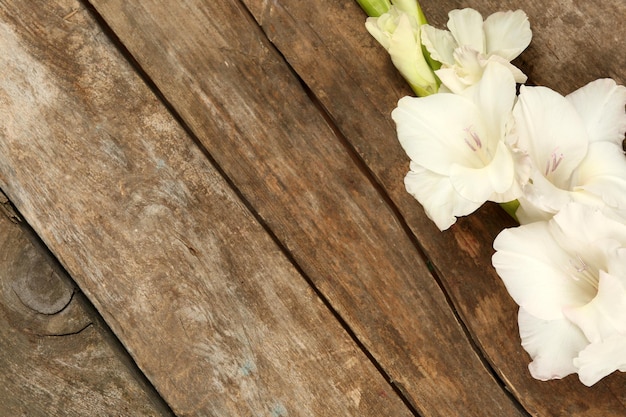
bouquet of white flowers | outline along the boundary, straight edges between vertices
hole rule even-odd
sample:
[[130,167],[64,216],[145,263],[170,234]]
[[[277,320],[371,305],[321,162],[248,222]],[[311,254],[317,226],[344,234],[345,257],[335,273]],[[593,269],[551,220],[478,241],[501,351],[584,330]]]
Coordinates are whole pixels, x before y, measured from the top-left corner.
[[451,10],[446,31],[429,26],[417,0],[357,0],[368,14],[366,28],[389,53],[391,60],[419,97],[402,97],[391,115],[396,124],[399,142],[412,162],[404,181],[408,192],[422,205],[428,217],[443,231],[455,223],[457,217],[471,214],[487,201],[500,203],[521,225],[501,232],[494,242],[493,264],[513,299],[519,304],[519,328],[523,347],[531,356],[530,372],[536,379],[549,380],[577,373],[582,383],[589,386],[616,370],[626,372],[626,161],[623,144],[626,127],[626,88],[609,79],[597,80],[564,97],[547,87],[518,85],[526,82],[527,77],[511,63],[530,43],[532,36],[528,19],[523,10],[498,12],[484,19],[475,9]]

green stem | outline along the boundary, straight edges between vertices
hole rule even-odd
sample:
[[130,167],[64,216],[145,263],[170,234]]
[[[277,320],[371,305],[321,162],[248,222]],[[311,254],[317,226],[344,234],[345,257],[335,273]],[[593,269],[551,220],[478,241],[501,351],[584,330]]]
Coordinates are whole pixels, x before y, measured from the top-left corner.
[[418,22],[420,25],[420,26],[428,23],[425,15],[422,10],[420,4],[419,6],[419,2],[416,1],[417,7],[417,16]]
[[389,11],[391,4],[389,0],[356,0],[357,2],[366,13],[369,17],[378,17],[383,14]]

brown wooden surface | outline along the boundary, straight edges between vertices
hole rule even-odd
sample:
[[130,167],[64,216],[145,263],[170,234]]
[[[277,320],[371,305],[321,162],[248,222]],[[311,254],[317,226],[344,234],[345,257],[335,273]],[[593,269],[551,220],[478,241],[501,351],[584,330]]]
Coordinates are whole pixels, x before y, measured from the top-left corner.
[[[397,142],[389,114],[399,97],[411,93],[364,27],[364,15],[353,0],[306,2],[296,0],[211,2],[191,0],[177,2],[93,0],[96,13],[75,0],[49,2],[0,1],[0,116],[0,186],[79,284],[176,415],[363,416],[515,416],[608,416],[625,414],[624,374],[613,375],[588,390],[573,377],[546,383],[531,380],[526,368],[529,359],[518,342],[515,305],[490,266],[491,242],[501,228],[512,224],[498,208],[490,205],[440,234],[402,186],[408,161]],[[621,0],[580,4],[569,1],[528,1],[522,6],[530,18],[535,40],[518,62],[531,81],[566,93],[601,75],[624,82],[625,51],[619,29],[626,7]],[[461,6],[456,1],[421,2],[432,23],[442,27],[447,10]],[[485,0],[468,5],[486,14],[520,4]],[[136,74],[138,68],[164,99],[161,103]],[[130,53],[125,59],[114,49],[117,38]]]
[[146,416],[172,416],[167,407],[153,389],[149,387],[124,350],[114,339],[95,312],[46,249],[23,223],[12,222],[7,216],[0,214],[0,371],[0,416],[56,417],[121,415]]
[[297,415],[410,416],[410,412],[312,289],[190,139],[117,52],[87,11],[74,1],[30,3],[4,1],[0,10],[3,50],[0,57],[3,70],[2,109],[14,118],[4,126],[0,152],[0,184],[78,283],[177,415],[221,416],[266,415],[276,416]]

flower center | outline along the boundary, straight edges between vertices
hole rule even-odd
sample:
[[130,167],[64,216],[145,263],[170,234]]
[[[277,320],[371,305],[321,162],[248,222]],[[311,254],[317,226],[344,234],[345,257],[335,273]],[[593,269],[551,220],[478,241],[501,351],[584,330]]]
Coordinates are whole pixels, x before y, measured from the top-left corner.
[[592,297],[597,294],[598,288],[598,284],[599,280],[598,276],[585,262],[578,253],[575,258],[570,258],[569,261],[570,266],[573,270],[573,273],[570,275],[573,280],[585,287],[592,292]]
[[491,161],[492,157],[491,153],[488,148],[484,147],[479,135],[475,132],[472,126],[463,129],[466,133],[464,140],[465,144],[476,154],[484,165],[488,165]]
[[563,153],[559,152],[557,146],[552,152],[546,164],[544,175],[546,177],[557,169],[564,157]]

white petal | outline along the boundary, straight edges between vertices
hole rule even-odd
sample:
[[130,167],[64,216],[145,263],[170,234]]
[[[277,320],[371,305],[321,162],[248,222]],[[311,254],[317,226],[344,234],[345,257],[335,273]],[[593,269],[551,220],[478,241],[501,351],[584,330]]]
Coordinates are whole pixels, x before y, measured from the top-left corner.
[[522,345],[534,361],[528,366],[532,376],[537,379],[545,381],[552,379],[562,378],[577,371],[572,361],[580,351],[587,346],[588,342],[578,328],[565,319],[547,321],[536,318],[520,307],[518,316],[519,328]]
[[460,94],[469,87],[478,83],[484,76],[487,67],[494,65],[499,65],[504,68],[506,68],[512,77],[514,87],[516,83],[522,83],[526,81],[527,77],[517,68],[503,58],[495,55],[488,58],[469,47],[465,46],[456,48],[453,54],[455,64],[451,66],[445,66],[435,72],[442,82],[447,87],[456,94]]
[[391,115],[396,124],[398,138],[407,155],[415,162],[431,171],[443,175],[449,175],[450,169],[453,164],[459,164],[479,168],[484,165],[464,140],[467,136],[467,129],[473,126],[477,135],[484,135],[481,120],[481,116],[472,102],[460,96],[452,94],[435,94],[430,96],[418,98],[414,97],[405,97],[399,100],[397,108],[393,110]]
[[559,188],[545,178],[542,173],[533,170],[530,177],[530,182],[523,188],[523,195],[520,201],[520,207],[517,212],[518,220],[523,224],[541,220],[548,220],[556,213],[572,200],[572,196],[570,192]]
[[493,245],[496,252],[492,258],[492,263],[512,298],[522,307],[534,316],[546,320],[560,319],[564,317],[562,311],[563,307],[585,305],[596,295],[588,287],[572,278],[572,254],[565,252],[553,234],[561,233],[554,225],[547,222],[536,222],[513,228],[503,230],[496,238]]
[[585,128],[579,115],[569,101],[557,93],[545,87],[531,87],[521,86],[519,98],[513,111],[519,137],[518,146],[529,154],[538,170],[559,188],[568,189],[571,174],[586,155],[588,144],[588,139]]
[[626,334],[626,292],[619,279],[603,271],[600,271],[598,292],[595,298],[589,304],[576,308],[565,308],[564,311],[565,316],[582,330],[588,340],[593,343],[598,343],[616,334]]
[[454,62],[453,52],[458,45],[449,31],[438,29],[429,25],[421,25],[421,41],[428,51],[432,58],[446,65],[452,66]]
[[473,84],[467,82],[464,78],[458,75],[456,67],[449,67],[443,68],[443,67],[435,71],[435,74],[438,76],[442,83],[439,90],[439,93],[446,92],[451,92],[458,95]]
[[527,16],[522,10],[517,11],[497,12],[487,17],[484,23],[484,29],[486,41],[486,54],[495,54],[504,58],[508,61],[510,61],[517,57],[530,43],[532,36]]
[[513,159],[505,144],[501,142],[496,145],[496,153],[490,164],[483,168],[478,169],[470,168],[455,164],[450,171],[450,181],[458,193],[464,198],[481,204],[492,198],[494,194],[499,194],[508,192],[514,185],[515,173],[515,168]]
[[589,144],[588,151],[585,157],[574,171],[565,189],[559,188],[545,178],[542,173],[534,171],[531,177],[533,183],[526,185],[517,215],[520,222],[525,224],[532,221],[545,220],[560,210],[568,203],[572,201],[579,202],[603,210],[609,215],[613,215],[622,218],[626,215],[626,159],[623,154],[621,147],[610,142],[600,141]]
[[[600,277],[607,273],[619,278],[621,282],[626,280],[626,254],[626,223],[607,216],[601,211],[585,204],[575,203],[570,203],[554,216],[550,223],[556,228],[566,232],[559,236],[553,232],[561,248],[570,255],[570,262],[572,267],[569,274],[581,287],[586,287],[588,292],[593,294],[589,301],[597,296]],[[571,303],[570,308],[574,308],[577,306]],[[626,281],[622,285],[626,286]]]
[[621,143],[619,146],[611,142],[601,141],[590,143],[588,150],[587,156],[585,157],[576,171],[572,183],[573,189],[578,190],[583,190],[592,193],[600,198],[609,206],[620,210],[626,210],[626,158],[623,153]]
[[514,169],[514,179],[512,187],[503,193],[496,193],[491,196],[489,200],[498,203],[504,203],[519,199],[523,194],[523,188],[527,184],[532,167],[530,159],[526,154],[515,149],[511,149],[509,145],[507,146],[513,159]]
[[462,198],[454,189],[451,184],[448,177],[439,175],[427,170],[412,162],[411,165],[411,171],[405,176],[405,184],[407,191],[417,199],[424,208],[427,215],[437,226],[440,230],[444,230],[450,227],[456,220],[456,216],[461,216],[469,214],[476,210],[481,205]]
[[517,210],[515,214],[520,224],[520,225],[524,225],[540,221],[546,221],[550,220],[553,216],[555,212],[553,211],[548,211],[532,202],[526,198],[527,194],[525,192],[522,196],[517,198],[520,205]]
[[626,130],[626,113],[624,109],[626,102],[626,87],[617,85],[612,79],[600,79],[590,83],[567,96],[567,98],[573,105],[581,116],[591,141],[609,141],[621,146]]
[[554,216],[553,221],[561,230],[567,231],[566,237],[561,244],[564,248],[570,248],[574,250],[584,251],[584,256],[592,263],[597,265],[596,269],[602,269],[606,261],[606,252],[612,245],[606,246],[603,242],[608,240],[617,242],[622,246],[626,247],[626,224],[621,223],[606,216],[599,210],[577,203],[572,203],[563,208],[559,213]]
[[480,13],[473,9],[466,8],[461,10],[453,10],[449,12],[449,18],[447,26],[455,39],[459,46],[468,46],[481,53],[485,53],[485,43],[483,27],[483,20]]
[[516,98],[515,82],[512,75],[508,69],[496,62],[489,62],[486,67],[482,78],[475,88],[467,91],[467,96],[471,96],[476,104],[482,117],[486,120],[487,133],[492,145],[504,139],[505,127],[511,118],[513,106]]
[[497,55],[492,55],[488,57],[488,61],[493,62],[497,62],[507,68],[513,76],[516,83],[523,83],[527,81],[527,76],[519,69],[513,65],[508,61],[504,58]]
[[511,152],[504,142],[498,142],[497,149],[491,164],[488,166],[489,180],[492,186],[493,192],[489,199],[490,200],[498,203],[503,201],[494,200],[494,194],[506,194],[510,192],[511,188],[515,186],[516,168],[515,161]]
[[602,342],[591,344],[585,349],[581,351],[578,357],[574,359],[575,366],[578,367],[578,372],[580,381],[587,386],[591,386],[606,376],[617,370],[626,371],[626,335],[616,335]]
[[474,75],[475,81],[471,84],[475,84],[481,77],[484,70],[483,65],[481,65],[480,58],[481,54],[479,52],[468,46],[459,46],[453,53],[455,60],[455,65],[463,71],[463,76]]
[[487,201],[489,197],[494,193],[493,188],[490,182],[489,168],[487,167],[477,169],[473,168],[469,168],[456,164],[452,166],[449,179],[455,190],[463,197],[471,201],[481,204]]
[[528,77],[524,74],[521,70],[509,63],[508,66],[509,69],[513,75],[516,82],[521,84],[526,82]]
[[467,88],[477,83],[482,78],[484,70],[483,64],[479,58],[479,53],[470,47],[458,47],[453,53],[455,64],[449,68],[444,67],[436,72],[443,84],[449,87],[455,94],[459,94]]
[[606,259],[607,269],[608,273],[620,280],[623,287],[626,288],[626,244],[622,243],[620,247],[612,253],[607,255],[607,261]]
[[379,17],[369,17],[366,19],[365,26],[369,33],[373,37],[388,51],[389,47],[391,37],[391,33],[387,31],[383,30],[384,24],[384,19],[391,19],[390,15],[385,14]]

